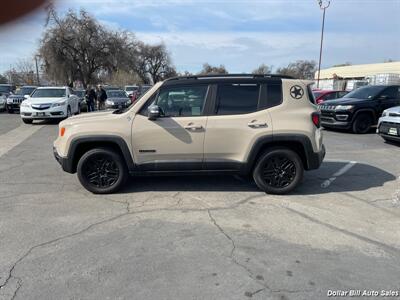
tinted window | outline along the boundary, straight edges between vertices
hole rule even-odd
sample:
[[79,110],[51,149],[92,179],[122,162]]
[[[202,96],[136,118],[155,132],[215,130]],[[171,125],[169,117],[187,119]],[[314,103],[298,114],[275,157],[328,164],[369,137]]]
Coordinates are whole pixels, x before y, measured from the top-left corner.
[[358,89],[351,92],[346,95],[346,97],[350,98],[363,99],[372,99],[376,97],[385,87],[383,86],[367,86],[359,88]]
[[329,93],[323,96],[322,98],[325,100],[329,100],[336,99],[337,97],[337,93],[335,92],[331,92],[333,93]]
[[33,98],[44,97],[65,97],[66,95],[66,89],[36,89],[32,95]]
[[267,86],[267,99],[268,107],[271,107],[279,105],[282,103],[282,89],[281,85],[276,84],[272,84]]
[[338,92],[338,93],[337,97],[340,98],[344,97],[347,93],[346,91],[342,91]]
[[161,90],[156,100],[153,104],[155,104],[159,106],[162,112],[162,116],[169,117],[192,116],[199,116],[203,114],[203,110],[208,87],[207,85],[200,85],[198,86],[187,86],[173,87]]
[[259,90],[259,84],[222,84],[218,86],[217,100],[216,115],[226,115],[243,114],[250,113],[256,111],[258,106]]
[[400,98],[399,91],[400,87],[396,86],[392,86],[394,87],[389,87],[384,90],[381,95],[382,96],[386,96],[388,100],[389,99],[396,99]]

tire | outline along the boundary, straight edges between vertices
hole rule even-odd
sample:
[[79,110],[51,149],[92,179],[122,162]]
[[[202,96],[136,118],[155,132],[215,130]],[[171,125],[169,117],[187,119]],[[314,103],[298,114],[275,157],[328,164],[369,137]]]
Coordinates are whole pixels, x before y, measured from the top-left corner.
[[364,134],[369,132],[373,123],[372,116],[369,114],[363,113],[359,115],[358,115],[354,121],[353,120],[352,129],[353,133],[360,134]]
[[287,148],[281,147],[270,149],[262,154],[258,160],[253,171],[253,178],[257,186],[263,191],[269,194],[285,194],[290,192],[296,188],[303,178],[304,171],[304,167],[301,159],[297,153]]
[[32,124],[33,123],[33,119],[30,119],[22,118],[23,123],[28,124]]
[[128,176],[128,174],[125,163],[121,156],[118,153],[111,149],[105,148],[95,148],[85,153],[80,159],[77,166],[77,175],[80,182],[84,188],[93,193],[98,194],[107,194],[116,192],[123,186]]

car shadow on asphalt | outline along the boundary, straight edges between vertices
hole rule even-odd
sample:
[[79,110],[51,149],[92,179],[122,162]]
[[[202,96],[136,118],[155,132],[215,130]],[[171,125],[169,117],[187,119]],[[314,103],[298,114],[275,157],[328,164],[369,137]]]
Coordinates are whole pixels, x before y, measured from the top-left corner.
[[[354,164],[347,172],[339,176],[334,176],[337,172],[346,166],[349,162],[324,162],[319,169],[305,172],[303,181],[296,190],[289,194],[294,195],[312,195],[336,192],[342,192],[361,191],[376,187],[383,186],[386,182],[396,180],[395,176],[381,169],[370,165],[359,163]],[[204,175],[202,176],[194,175],[192,176],[163,176],[141,177],[132,177],[128,183],[119,193],[149,192],[150,191],[158,192],[167,191],[196,191],[200,192],[205,191],[240,192],[255,192],[260,191],[250,178],[240,176],[222,175]]]

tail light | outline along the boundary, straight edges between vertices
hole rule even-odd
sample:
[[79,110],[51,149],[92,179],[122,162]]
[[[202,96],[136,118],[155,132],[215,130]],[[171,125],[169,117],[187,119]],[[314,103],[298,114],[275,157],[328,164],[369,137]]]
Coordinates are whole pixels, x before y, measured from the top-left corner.
[[320,112],[313,112],[311,116],[313,124],[318,128],[320,128]]

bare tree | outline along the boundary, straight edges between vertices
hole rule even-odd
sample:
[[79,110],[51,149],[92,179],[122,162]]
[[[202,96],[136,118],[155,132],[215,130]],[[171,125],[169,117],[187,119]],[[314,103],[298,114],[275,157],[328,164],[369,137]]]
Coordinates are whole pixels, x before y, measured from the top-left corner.
[[268,74],[272,73],[272,66],[269,66],[265,64],[261,64],[259,67],[252,71],[252,74],[260,74],[258,75]]
[[216,66],[212,66],[209,64],[204,62],[202,70],[199,73],[199,75],[206,75],[223,74],[228,74],[228,72],[225,67],[224,65]]
[[106,29],[102,26],[86,12],[82,9],[78,15],[71,10],[62,19],[58,16],[53,8],[49,8],[47,29],[41,42],[39,52],[44,63],[43,67],[47,74],[58,82],[62,82],[68,84],[75,80],[79,80],[85,85],[98,81],[98,73],[103,72],[113,72],[119,69],[128,55],[127,51],[129,46],[127,33],[121,32],[113,32]]
[[316,62],[312,60],[313,61],[303,60],[298,60],[297,62],[291,63],[286,67],[280,68],[277,69],[277,73],[279,74],[291,76],[301,79],[313,79],[316,69]]
[[137,73],[145,83],[155,83],[170,77],[177,76],[177,74],[174,66],[172,65],[170,57],[168,53],[164,44],[154,45],[147,45],[143,43],[139,43],[137,51],[138,51],[138,57],[135,68]]
[[0,84],[3,84],[8,82],[7,77],[1,74],[0,75]]

